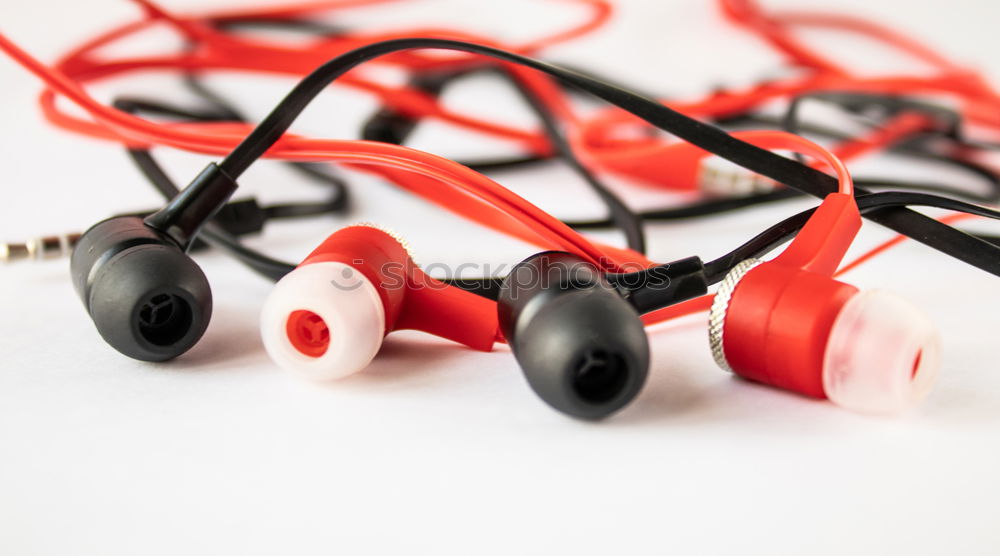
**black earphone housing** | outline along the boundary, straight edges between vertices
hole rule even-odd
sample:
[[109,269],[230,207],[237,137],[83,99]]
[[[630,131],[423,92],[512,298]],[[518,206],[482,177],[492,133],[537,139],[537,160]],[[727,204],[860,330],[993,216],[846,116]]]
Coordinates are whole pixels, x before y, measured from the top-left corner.
[[601,419],[623,408],[637,396],[646,381],[649,363],[649,345],[642,322],[634,309],[605,278],[600,269],[572,254],[560,252],[545,252],[534,256],[517,265],[504,282],[498,301],[498,315],[500,326],[530,386],[546,403],[565,414],[584,419]]
[[203,335],[211,318],[212,296],[208,281],[200,268],[173,240],[146,224],[142,218],[123,215],[100,222],[84,233],[72,254],[71,271],[74,286],[102,337],[119,352],[135,359],[156,362],[172,359],[188,351]]

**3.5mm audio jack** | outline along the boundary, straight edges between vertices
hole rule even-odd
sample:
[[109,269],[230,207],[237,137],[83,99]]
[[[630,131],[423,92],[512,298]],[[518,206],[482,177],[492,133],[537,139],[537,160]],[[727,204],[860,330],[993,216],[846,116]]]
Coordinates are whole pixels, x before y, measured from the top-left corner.
[[81,233],[71,233],[54,236],[49,236],[34,238],[22,243],[0,243],[0,262],[11,263],[23,260],[44,260],[68,257],[81,237]]

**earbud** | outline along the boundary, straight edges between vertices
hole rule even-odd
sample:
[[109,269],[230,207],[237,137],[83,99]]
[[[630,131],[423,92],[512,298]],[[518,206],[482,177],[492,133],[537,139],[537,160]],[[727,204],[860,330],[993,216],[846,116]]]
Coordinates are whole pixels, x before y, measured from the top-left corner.
[[896,413],[925,398],[935,379],[939,364],[940,342],[933,326],[918,310],[900,298],[881,291],[863,292],[831,277],[861,224],[856,205],[848,195],[830,195],[789,248],[772,262],[748,260],[736,266],[722,282],[711,311],[709,332],[713,355],[720,366],[746,378],[816,398],[826,398],[846,408],[865,413]]
[[601,419],[621,409],[635,398],[644,384],[648,372],[649,352],[647,336],[638,314],[604,277],[600,269],[572,254],[560,252],[545,252],[529,258],[515,267],[503,283],[497,307],[500,327],[532,389],[549,405],[565,414],[584,419]]
[[136,359],[153,362],[165,361],[183,354],[196,344],[207,328],[212,312],[212,295],[207,279],[199,267],[185,252],[193,243],[201,227],[219,211],[236,187],[236,183],[215,164],[210,164],[194,181],[162,209],[144,219],[136,216],[120,216],[103,221],[90,228],[80,238],[71,255],[71,272],[74,286],[102,337],[119,352]]
[[212,311],[212,296],[206,277],[196,263],[172,240],[146,224],[140,217],[115,217],[99,223],[83,234],[72,254],[71,267],[74,286],[102,337],[119,352],[136,359],[153,362],[169,360],[186,352],[200,339],[207,327]]
[[491,349],[497,337],[496,309],[493,302],[431,278],[418,268],[401,242],[385,231],[367,226],[352,226],[333,233],[294,270],[277,283],[265,303],[260,321],[263,344],[274,362],[286,369],[316,380],[330,380],[356,373],[368,365],[379,350],[385,335],[394,330],[413,329],[431,333],[483,351]]

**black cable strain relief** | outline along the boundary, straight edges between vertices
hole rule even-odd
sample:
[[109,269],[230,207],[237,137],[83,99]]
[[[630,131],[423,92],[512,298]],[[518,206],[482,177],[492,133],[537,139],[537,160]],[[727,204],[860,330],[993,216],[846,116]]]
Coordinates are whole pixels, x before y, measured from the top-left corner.
[[364,123],[361,134],[362,140],[373,141],[400,145],[404,143],[417,126],[417,120],[411,117],[403,115],[390,108],[382,108]]
[[243,236],[262,232],[267,219],[266,212],[257,202],[255,198],[248,198],[227,203],[218,213],[213,220],[229,233],[235,236]]
[[183,249],[189,248],[194,239],[204,224],[215,216],[222,208],[238,186],[235,180],[214,163],[211,163],[183,190],[169,202],[167,206],[145,219],[146,224],[171,238]]
[[690,257],[634,273],[607,275],[608,279],[639,313],[644,314],[707,294],[708,284],[703,261],[698,257]]
[[[405,143],[420,122],[420,118],[405,115],[389,107],[382,107],[363,124],[361,135],[364,140],[375,141],[401,145]],[[409,86],[435,97],[439,96],[449,81],[463,74],[463,72],[432,72],[434,73],[418,74],[410,79]]]

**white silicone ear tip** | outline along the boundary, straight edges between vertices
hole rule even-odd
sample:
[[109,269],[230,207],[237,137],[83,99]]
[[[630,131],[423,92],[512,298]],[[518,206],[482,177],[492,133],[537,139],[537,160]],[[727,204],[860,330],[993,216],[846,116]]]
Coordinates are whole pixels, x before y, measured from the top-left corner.
[[334,262],[311,263],[294,270],[277,283],[265,302],[261,318],[262,341],[271,359],[283,368],[314,380],[332,380],[358,372],[368,365],[380,348],[385,330],[384,306],[374,285],[352,266]]
[[857,294],[846,303],[834,322],[825,353],[823,379],[825,392],[830,400],[845,408],[866,413],[897,413],[921,401],[929,392],[937,376],[940,364],[940,338],[935,328],[928,318],[908,302],[892,294],[877,290]]

